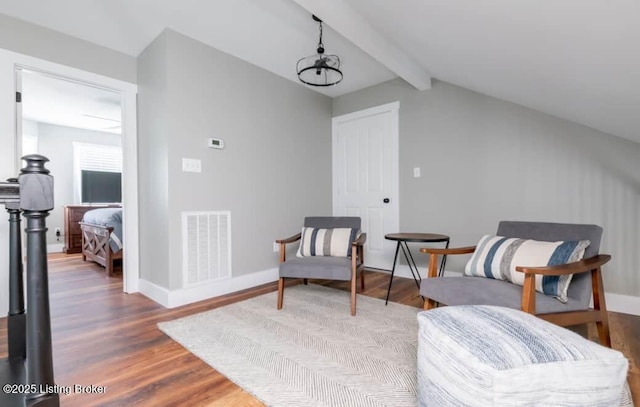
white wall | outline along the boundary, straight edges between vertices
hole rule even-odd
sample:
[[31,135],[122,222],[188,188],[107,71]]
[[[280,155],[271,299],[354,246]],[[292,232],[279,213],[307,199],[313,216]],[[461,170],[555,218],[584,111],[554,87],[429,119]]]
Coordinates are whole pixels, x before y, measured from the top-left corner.
[[20,155],[23,156],[30,154],[37,153],[38,151],[38,123],[34,121],[30,120],[22,120],[22,138],[21,151]]
[[[452,246],[474,245],[482,234],[494,233],[499,220],[522,220],[600,224],[605,229],[600,252],[612,254],[612,261],[604,267],[605,290],[609,293],[640,297],[640,256],[638,231],[640,227],[640,144],[600,132],[590,128],[436,80],[431,90],[419,92],[401,80],[392,81],[334,99],[332,112],[335,116],[396,100],[400,101],[400,224],[402,231],[419,231],[443,233],[452,236]],[[460,270],[467,259],[448,258],[447,268]],[[413,167],[422,167],[422,178],[413,178]],[[418,255],[423,271],[426,258]]]

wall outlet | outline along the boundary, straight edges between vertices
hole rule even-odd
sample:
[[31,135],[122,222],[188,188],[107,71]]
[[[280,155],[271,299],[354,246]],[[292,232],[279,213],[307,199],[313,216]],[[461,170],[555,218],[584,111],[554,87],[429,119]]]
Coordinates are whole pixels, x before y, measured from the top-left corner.
[[273,251],[275,252],[279,252],[280,250],[280,244],[274,241],[273,244]]

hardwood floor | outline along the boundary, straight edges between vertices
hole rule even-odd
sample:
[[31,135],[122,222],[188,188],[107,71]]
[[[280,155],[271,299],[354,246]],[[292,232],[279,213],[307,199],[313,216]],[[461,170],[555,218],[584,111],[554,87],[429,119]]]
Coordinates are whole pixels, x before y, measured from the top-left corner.
[[[53,347],[56,384],[60,386],[107,386],[104,394],[61,394],[62,406],[261,406],[261,403],[159,331],[156,327],[157,323],[208,310],[276,290],[275,283],[174,309],[168,310],[139,294],[123,295],[121,277],[105,277],[104,269],[90,262],[84,263],[79,256],[53,255],[49,261]],[[640,317],[610,312],[613,347],[623,352],[630,361],[629,381],[635,401],[640,401]],[[396,278],[390,300],[421,308],[422,302],[413,280]],[[385,299],[388,282],[388,274],[367,271],[365,295]],[[6,317],[0,320],[0,357],[6,357]],[[348,291],[348,283],[334,282],[316,282]]]

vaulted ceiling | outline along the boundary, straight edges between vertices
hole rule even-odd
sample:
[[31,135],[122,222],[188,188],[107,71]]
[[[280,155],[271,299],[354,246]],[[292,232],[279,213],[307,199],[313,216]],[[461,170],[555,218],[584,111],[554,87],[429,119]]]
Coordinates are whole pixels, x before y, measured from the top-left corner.
[[640,142],[640,2],[635,0],[362,0],[86,0],[28,1],[0,0],[0,13],[40,25],[136,56],[165,28],[170,28],[296,82],[295,62],[300,58],[314,53],[318,39],[318,25],[310,18],[313,12],[325,21],[324,42],[327,52],[341,55],[345,79],[335,87],[314,89],[334,97],[399,77],[426,92],[434,78],[576,122],[608,133]]

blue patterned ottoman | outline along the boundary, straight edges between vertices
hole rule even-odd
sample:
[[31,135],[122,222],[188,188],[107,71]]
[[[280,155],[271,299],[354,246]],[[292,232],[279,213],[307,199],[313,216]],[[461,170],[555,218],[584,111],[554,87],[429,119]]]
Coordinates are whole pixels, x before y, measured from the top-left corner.
[[628,361],[621,353],[587,340],[568,330],[521,311],[495,306],[449,306],[419,313],[418,352],[417,356],[418,398],[420,406],[607,406],[620,406],[627,375]]

